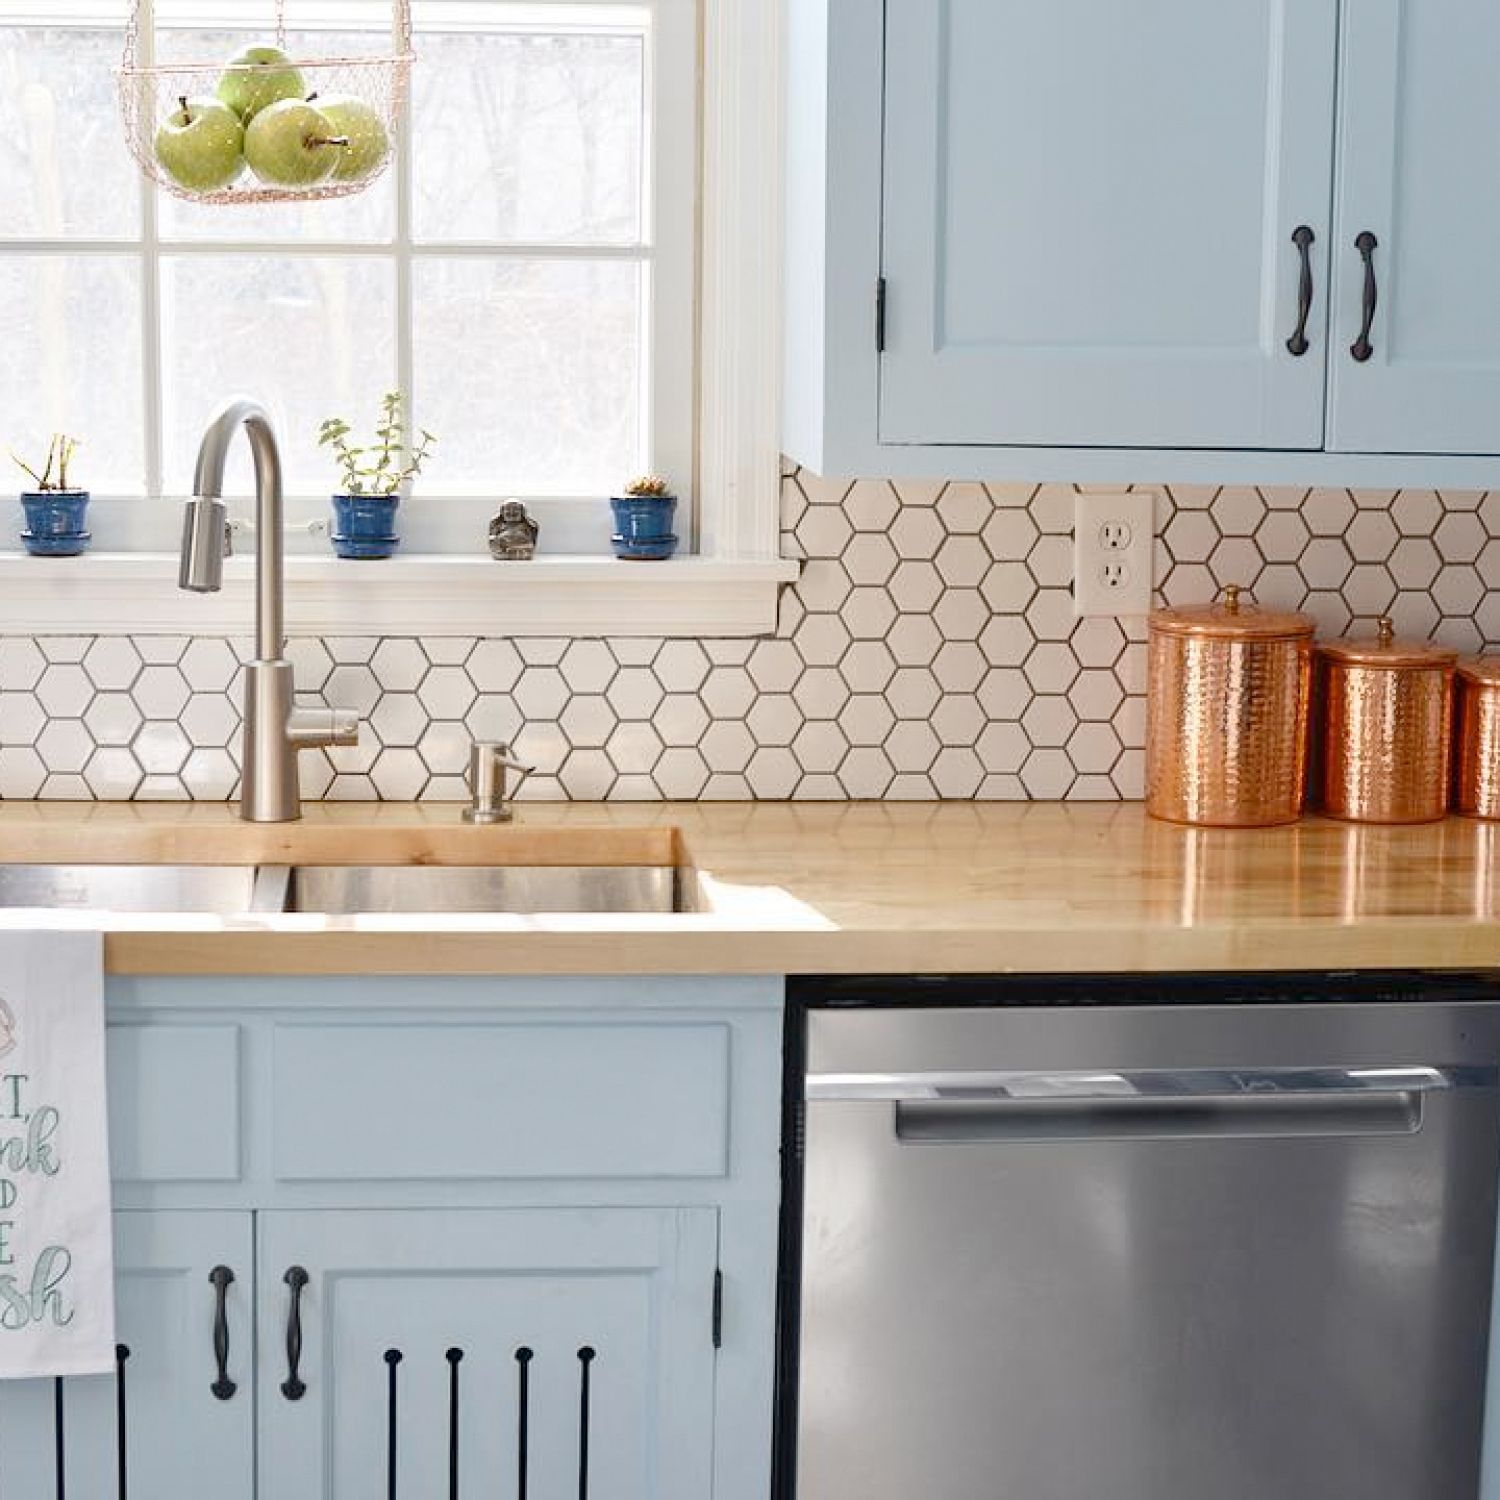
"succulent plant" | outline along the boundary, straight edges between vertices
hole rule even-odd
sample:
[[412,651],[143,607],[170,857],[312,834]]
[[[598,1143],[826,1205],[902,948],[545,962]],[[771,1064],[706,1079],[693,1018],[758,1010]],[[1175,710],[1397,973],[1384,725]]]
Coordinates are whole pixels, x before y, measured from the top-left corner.
[[71,488],[68,477],[68,469],[79,446],[79,440],[62,433],[54,433],[48,447],[45,464],[40,471],[25,462],[12,451],[10,455],[15,464],[31,478],[39,492],[64,492]]
[[641,497],[660,498],[672,494],[668,480],[662,476],[646,475],[634,479],[625,487],[624,494],[631,497]]

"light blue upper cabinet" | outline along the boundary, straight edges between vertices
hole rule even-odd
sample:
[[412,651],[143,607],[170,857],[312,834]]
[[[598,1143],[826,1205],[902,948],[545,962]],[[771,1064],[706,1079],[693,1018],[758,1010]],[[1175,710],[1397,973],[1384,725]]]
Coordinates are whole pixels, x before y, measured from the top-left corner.
[[[1500,6],[1468,0],[1354,0],[1345,8],[1336,205],[1335,302],[1337,313],[1331,360],[1330,447],[1358,451],[1482,453],[1500,449],[1500,275],[1497,270],[1500,205],[1492,170],[1500,137],[1500,93],[1494,82],[1500,55]],[[1375,296],[1367,359],[1351,354],[1364,318],[1368,286]],[[1368,277],[1357,239],[1373,236]]]
[[1326,264],[1337,0],[1244,0],[1209,6],[1198,0],[1048,0],[887,0],[884,197],[885,352],[881,365],[880,436],[884,443],[1314,448],[1323,446],[1324,305],[1313,283],[1305,336],[1290,349],[1303,289],[1299,240],[1309,233],[1309,279]]
[[[1500,488],[1500,280],[1491,267],[1498,216],[1486,169],[1500,134],[1500,96],[1489,79],[1500,50],[1500,6],[1464,0],[933,0],[786,0],[786,237],[783,451],[821,474],[994,480]],[[1367,360],[1352,357],[1363,314],[1366,264],[1355,241],[1368,231],[1376,300]]]

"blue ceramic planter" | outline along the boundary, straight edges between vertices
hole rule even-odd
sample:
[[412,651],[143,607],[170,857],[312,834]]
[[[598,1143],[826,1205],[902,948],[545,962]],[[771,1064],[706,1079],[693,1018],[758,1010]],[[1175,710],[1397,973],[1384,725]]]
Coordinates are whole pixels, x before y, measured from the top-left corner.
[[333,495],[332,499],[333,521],[331,541],[339,558],[359,560],[390,558],[401,544],[397,528],[398,496]]
[[611,539],[615,556],[627,560],[664,560],[671,557],[677,549],[679,538],[672,529],[677,502],[675,496],[618,496],[610,499],[616,529]]
[[87,550],[92,535],[86,528],[86,514],[90,496],[86,490],[23,492],[20,497],[25,519],[25,528],[21,533],[21,539],[28,553],[35,556],[78,556]]

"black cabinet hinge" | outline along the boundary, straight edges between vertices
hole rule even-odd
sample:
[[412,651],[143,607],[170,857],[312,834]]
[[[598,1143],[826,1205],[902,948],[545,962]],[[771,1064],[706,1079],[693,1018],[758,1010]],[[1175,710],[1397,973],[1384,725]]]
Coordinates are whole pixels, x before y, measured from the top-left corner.
[[885,277],[877,279],[875,306],[875,320],[877,353],[884,353],[886,344],[886,317],[887,285]]
[[723,1308],[724,1286],[722,1271],[716,1267],[714,1275],[712,1298],[712,1342],[715,1349],[722,1348],[723,1322]]

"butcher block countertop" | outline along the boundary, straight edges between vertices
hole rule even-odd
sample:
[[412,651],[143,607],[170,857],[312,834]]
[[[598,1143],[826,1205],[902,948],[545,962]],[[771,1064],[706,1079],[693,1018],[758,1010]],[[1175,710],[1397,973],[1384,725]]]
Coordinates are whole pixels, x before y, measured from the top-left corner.
[[[299,824],[246,825],[226,805],[16,803],[0,804],[0,862],[678,865],[699,909],[675,916],[529,916],[105,915],[107,968],[114,974],[694,974],[1115,972],[1500,966],[1500,826],[1460,820],[1413,828],[1356,827],[1318,820],[1268,831],[1189,830],[1151,822],[1138,804],[525,804],[511,826],[466,827],[453,804],[310,804]],[[79,913],[0,912],[0,927],[94,924]]]

